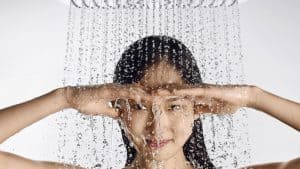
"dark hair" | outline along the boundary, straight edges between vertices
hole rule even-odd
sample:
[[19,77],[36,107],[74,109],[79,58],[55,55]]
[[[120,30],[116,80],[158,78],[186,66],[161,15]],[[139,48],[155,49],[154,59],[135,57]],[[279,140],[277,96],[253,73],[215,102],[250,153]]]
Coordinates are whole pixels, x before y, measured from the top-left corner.
[[[159,62],[164,58],[169,64],[174,65],[176,69],[181,75],[186,84],[201,84],[202,81],[199,69],[197,66],[196,62],[188,48],[181,42],[173,38],[166,36],[147,36],[133,43],[125,50],[117,64],[114,74],[114,83],[125,84],[131,84],[139,81],[144,75],[146,70],[152,65]],[[194,126],[191,135],[184,145],[183,149],[185,157],[198,169],[199,168],[211,169],[215,168],[208,155],[204,141],[202,125],[200,118],[194,121]],[[137,152],[133,145],[127,137],[123,129],[121,129],[122,137],[127,150],[127,155],[126,166],[132,163],[137,153]]]

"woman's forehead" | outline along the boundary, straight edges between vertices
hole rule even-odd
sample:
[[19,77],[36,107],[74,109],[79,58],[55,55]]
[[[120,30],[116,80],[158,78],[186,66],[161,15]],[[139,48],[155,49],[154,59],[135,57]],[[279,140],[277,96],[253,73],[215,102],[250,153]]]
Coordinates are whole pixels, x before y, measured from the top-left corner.
[[144,86],[153,87],[162,86],[168,84],[182,84],[183,82],[182,77],[179,71],[176,70],[176,68],[165,61],[162,61],[157,64],[152,65],[149,69],[146,70],[144,75],[142,79],[137,83],[139,83]]

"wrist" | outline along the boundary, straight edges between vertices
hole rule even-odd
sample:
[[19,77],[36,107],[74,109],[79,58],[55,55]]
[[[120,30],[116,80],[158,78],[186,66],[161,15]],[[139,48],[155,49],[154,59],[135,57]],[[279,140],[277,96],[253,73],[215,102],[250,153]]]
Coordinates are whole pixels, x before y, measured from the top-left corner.
[[56,89],[55,90],[56,97],[58,98],[60,105],[62,109],[68,108],[72,108],[72,103],[71,105],[70,97],[72,93],[72,89],[73,90],[71,86],[65,86],[67,87],[63,87]]
[[255,110],[258,106],[259,100],[258,102],[259,97],[263,91],[259,87],[255,86],[250,86],[249,89],[249,97],[247,107],[254,108]]

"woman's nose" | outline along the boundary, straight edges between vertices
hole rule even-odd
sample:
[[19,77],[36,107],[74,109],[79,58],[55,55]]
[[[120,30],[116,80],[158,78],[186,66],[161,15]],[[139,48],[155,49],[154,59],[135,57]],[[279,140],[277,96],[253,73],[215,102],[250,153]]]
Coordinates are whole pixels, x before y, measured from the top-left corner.
[[162,121],[163,121],[162,118],[162,116],[155,118],[153,118],[148,124],[148,128],[147,126],[148,132],[151,138],[160,138],[158,137],[162,136],[164,129],[164,125]]
[[162,134],[166,128],[166,127],[168,124],[168,119],[165,113],[163,108],[162,101],[158,99],[154,99],[154,101],[152,105],[151,117],[150,117],[148,122],[147,123],[148,129],[151,135],[156,137],[162,135]]

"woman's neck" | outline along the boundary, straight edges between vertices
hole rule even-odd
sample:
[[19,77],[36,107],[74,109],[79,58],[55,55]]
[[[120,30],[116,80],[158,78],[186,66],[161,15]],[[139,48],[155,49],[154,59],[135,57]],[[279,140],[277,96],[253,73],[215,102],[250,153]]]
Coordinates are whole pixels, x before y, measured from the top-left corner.
[[186,159],[182,150],[180,151],[178,151],[178,153],[172,157],[168,159],[163,161],[149,160],[150,159],[143,156],[137,155],[136,159],[133,162],[128,169],[193,169],[193,167]]

